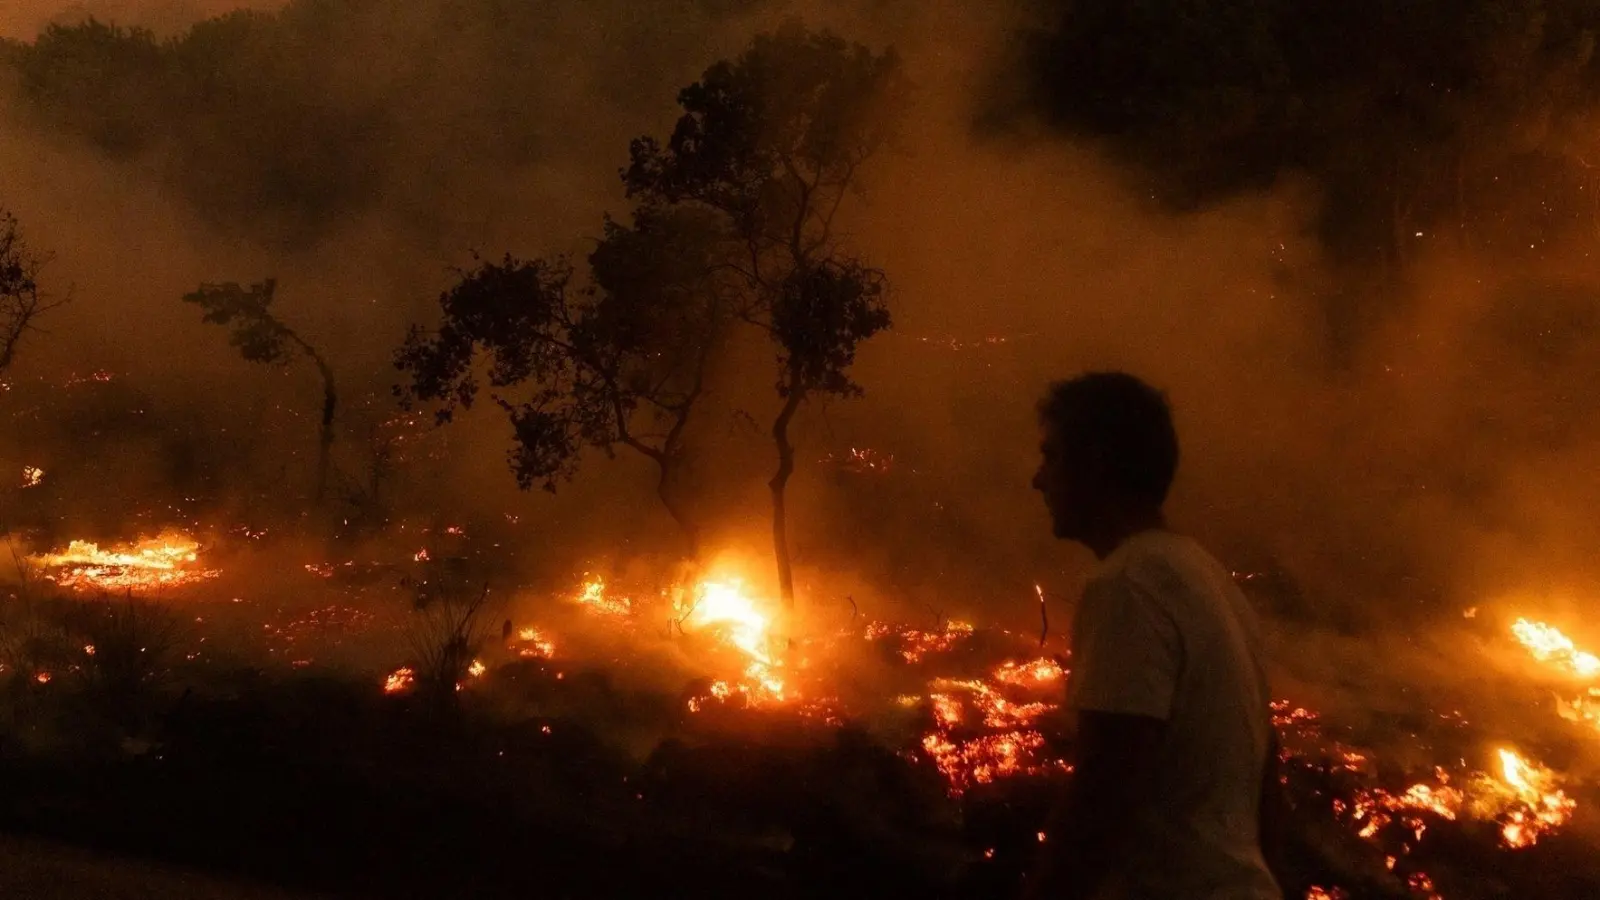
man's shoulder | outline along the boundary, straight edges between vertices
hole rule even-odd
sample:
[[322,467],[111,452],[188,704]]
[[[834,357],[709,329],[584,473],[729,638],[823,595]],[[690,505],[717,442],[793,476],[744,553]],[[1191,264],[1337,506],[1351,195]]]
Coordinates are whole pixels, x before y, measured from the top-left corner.
[[1092,581],[1109,586],[1114,585],[1136,590],[1157,597],[1169,596],[1174,592],[1197,589],[1207,582],[1209,574],[1220,569],[1220,563],[1196,541],[1181,534],[1162,530],[1145,532],[1131,538],[1110,557]]

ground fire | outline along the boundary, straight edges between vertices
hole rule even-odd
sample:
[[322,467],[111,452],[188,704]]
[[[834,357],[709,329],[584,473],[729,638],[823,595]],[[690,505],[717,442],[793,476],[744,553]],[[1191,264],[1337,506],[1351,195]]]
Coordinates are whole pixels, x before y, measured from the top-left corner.
[[[700,681],[679,703],[690,724],[708,715],[709,735],[746,716],[798,722],[818,735],[864,722],[902,722],[896,756],[935,775],[952,802],[967,804],[1009,785],[1056,784],[1072,776],[1070,733],[1062,728],[1064,691],[1072,672],[1067,648],[972,622],[942,620],[933,628],[858,617],[829,625],[789,621],[776,601],[754,589],[739,567],[719,563],[692,581],[661,588],[624,589],[620,579],[585,574],[558,605],[537,607],[518,628],[506,622],[501,642],[464,659],[455,689],[466,696],[510,683],[495,672],[502,666],[534,665],[556,684],[594,664],[595,648],[669,646]],[[1346,741],[1315,712],[1285,700],[1273,706],[1291,784],[1319,784],[1311,795],[1327,816],[1384,862],[1393,877],[1417,898],[1452,898],[1454,882],[1421,862],[1435,859],[1440,831],[1493,834],[1493,852],[1530,853],[1561,834],[1579,810],[1582,788],[1520,748],[1502,743],[1481,748],[1475,757],[1441,759],[1408,779],[1375,751]],[[396,562],[281,563],[315,573],[315,582],[343,597],[270,617],[257,631],[294,668],[315,664],[316,642],[334,636],[380,635],[399,620],[362,611],[359,598],[391,572],[426,581],[448,561],[407,549]],[[86,541],[29,560],[58,586],[80,596],[89,588],[139,593],[198,586],[225,576],[203,565],[200,544],[179,531],[166,531],[155,537],[102,548]],[[1600,695],[1593,658],[1552,625],[1517,618],[1505,633],[1543,670],[1577,685],[1561,714],[1591,724],[1589,698]],[[377,680],[383,694],[401,698],[416,694],[421,670],[414,659],[395,659]],[[70,674],[102,656],[95,643],[84,643],[78,660],[32,670],[36,689],[53,690]],[[1360,897],[1347,886],[1325,882],[1306,897]],[[866,659],[885,669],[867,683],[852,676]],[[985,846],[980,856],[987,865],[1007,857]],[[194,621],[201,628],[212,613],[202,612]]]
[[30,556],[28,562],[44,571],[44,577],[64,587],[82,590],[106,590],[143,592],[188,585],[217,577],[218,571],[199,567],[199,544],[183,533],[165,532],[157,536],[103,549],[96,542],[73,540],[64,551]]

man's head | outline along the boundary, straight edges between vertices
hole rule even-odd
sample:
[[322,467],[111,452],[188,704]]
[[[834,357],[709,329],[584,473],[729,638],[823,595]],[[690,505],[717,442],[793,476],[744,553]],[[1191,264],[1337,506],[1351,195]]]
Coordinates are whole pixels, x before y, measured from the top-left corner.
[[1177,440],[1168,405],[1162,393],[1132,375],[1118,372],[1094,372],[1053,384],[1039,406],[1042,460],[1032,484],[1043,495],[1057,537],[1082,542],[1102,555],[1133,530],[1160,521],[1161,509],[1175,474],[1178,460]]

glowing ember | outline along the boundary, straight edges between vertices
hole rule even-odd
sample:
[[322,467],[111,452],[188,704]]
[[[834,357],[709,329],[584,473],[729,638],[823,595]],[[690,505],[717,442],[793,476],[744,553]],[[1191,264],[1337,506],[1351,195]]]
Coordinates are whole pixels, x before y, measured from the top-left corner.
[[823,464],[835,466],[845,471],[857,474],[884,474],[893,470],[896,461],[893,454],[883,453],[870,448],[852,448],[845,454],[830,454],[822,460]]
[[1349,896],[1347,892],[1339,888],[1327,889],[1318,886],[1314,886],[1308,889],[1305,900],[1348,900]]
[[948,723],[943,721],[946,716],[939,714],[940,700],[949,705],[955,703],[950,696],[951,692],[962,691],[982,714],[984,725],[995,728],[1012,728],[1029,724],[1046,712],[1056,708],[1054,704],[1040,702],[1018,703],[1009,700],[988,684],[977,680],[935,679],[932,685],[935,690],[941,692],[929,696],[935,703],[936,716],[942,725],[960,723],[959,705]]
[[[1058,704],[1033,698],[1007,697],[1007,689],[1014,693],[1058,688],[1065,673],[1054,660],[1042,659],[1023,664],[1010,661],[995,668],[991,679],[932,679],[927,699],[934,721],[934,730],[923,737],[921,747],[949,783],[951,793],[957,796],[975,784],[987,784],[1002,778],[1068,770],[1063,760],[1046,758],[1046,740],[1033,726],[1041,716],[1058,708]],[[922,699],[914,696],[897,698],[901,705],[914,706]],[[994,730],[984,735],[981,729]]]
[[25,466],[22,470],[22,474],[21,487],[25,489],[37,486],[41,482],[45,472],[41,468],[34,466]]
[[57,570],[47,574],[47,578],[65,587],[80,589],[139,590],[178,586],[217,577],[220,572],[195,568],[199,544],[184,534],[165,533],[157,537],[103,550],[95,542],[71,541],[64,552],[32,556],[29,560],[40,567]]
[[1022,664],[1007,662],[997,669],[994,674],[995,679],[1004,684],[1030,687],[1051,685],[1060,682],[1066,673],[1058,661],[1048,658],[1040,658],[1028,663]]
[[36,683],[42,684],[48,684],[52,679],[51,673],[47,671],[39,671],[35,676]]
[[487,671],[487,666],[480,660],[474,659],[469,666],[467,671],[469,676],[473,678],[481,678]]
[[384,685],[384,692],[390,694],[399,693],[410,689],[415,683],[415,671],[408,667],[402,667],[389,675],[386,679]]
[[867,640],[879,640],[891,637],[896,638],[901,645],[900,654],[907,663],[918,663],[931,654],[947,652],[960,642],[974,634],[974,626],[968,623],[951,621],[945,624],[941,631],[928,632],[911,629],[900,629],[884,623],[874,623],[868,626],[865,635]]
[[1435,886],[1430,877],[1422,872],[1413,872],[1408,876],[1407,884],[1411,891],[1420,895],[1425,900],[1442,900],[1441,895],[1437,893]]
[[1569,674],[1586,679],[1600,676],[1600,657],[1578,649],[1570,638],[1551,625],[1520,618],[1512,625],[1511,630],[1517,639],[1537,661],[1549,664]]
[[1044,774],[1053,765],[1040,758],[1045,746],[1044,736],[1032,731],[1014,731],[1006,733],[979,736],[968,740],[957,740],[940,733],[927,734],[922,741],[922,749],[949,782],[952,794],[959,794],[975,784],[989,784],[1001,778],[1027,774]]

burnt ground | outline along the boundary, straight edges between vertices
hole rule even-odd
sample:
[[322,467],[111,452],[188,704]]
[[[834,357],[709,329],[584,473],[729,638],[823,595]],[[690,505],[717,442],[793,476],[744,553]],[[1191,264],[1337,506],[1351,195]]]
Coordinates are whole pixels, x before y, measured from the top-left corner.
[[94,853],[53,843],[0,835],[0,896],[44,900],[191,900],[319,900],[315,895],[294,893],[255,884],[220,878],[137,859]]
[[[642,766],[616,754],[580,723],[535,719],[509,725],[474,719],[470,710],[445,722],[401,699],[375,697],[370,685],[309,678],[223,698],[182,697],[164,717],[154,741],[37,753],[11,748],[0,767],[0,828],[112,854],[136,856],[300,891],[367,897],[489,897],[730,896],[758,890],[768,898],[880,892],[911,884],[947,895],[951,880],[940,838],[891,821],[896,790],[909,796],[916,788],[892,784],[903,763],[864,741],[821,738],[788,748],[666,746]],[[883,809],[860,808],[874,788],[886,799]],[[920,797],[936,799],[938,786],[928,783]]]
[[[112,604],[108,620],[84,619],[85,602],[72,598],[34,611],[59,627],[31,632],[12,623],[12,652],[50,663],[57,676],[43,684],[15,669],[0,677],[0,832],[46,843],[13,845],[40,862],[11,875],[59,885],[65,896],[184,896],[162,878],[188,879],[204,897],[254,890],[359,898],[756,896],[771,898],[919,896],[928,900],[1013,897],[1038,849],[1036,835],[1060,775],[1004,779],[954,797],[933,765],[913,752],[931,723],[926,710],[903,711],[905,721],[847,721],[840,727],[790,709],[715,707],[691,715],[682,693],[622,684],[606,668],[589,670],[561,661],[507,658],[445,706],[427,703],[419,693],[384,694],[373,670],[296,665],[318,635],[347,635],[353,621],[322,597],[308,594],[300,611],[249,601],[176,609],[200,614],[158,663],[142,654],[164,635],[158,608]],[[1290,771],[1297,800],[1296,900],[1313,884],[1343,886],[1351,899],[1430,896],[1404,887],[1404,878],[1424,871],[1446,900],[1591,899],[1600,895],[1594,796],[1580,797],[1578,821],[1526,851],[1503,851],[1490,824],[1424,817],[1429,839],[1387,871],[1383,849],[1406,846],[1408,823],[1396,821],[1375,843],[1358,841],[1330,807],[1365,784],[1307,759]],[[984,672],[1018,652],[1005,636],[981,633],[932,665],[942,673]],[[254,641],[270,635],[272,662],[191,651],[225,642],[222,613],[236,614]],[[86,882],[53,880],[49,868],[67,846],[81,848]],[[1386,772],[1388,789],[1403,790],[1414,771]],[[1419,720],[1382,729],[1425,732],[1438,724]],[[927,685],[927,672],[907,669],[908,684]],[[80,645],[91,638],[100,649],[86,660]],[[208,643],[194,645],[201,617]]]
[[[681,716],[679,697],[630,694],[592,679],[539,680],[528,671],[497,670],[494,680],[533,695],[565,690],[583,698],[592,715],[506,717],[485,693],[445,712],[410,696],[384,696],[368,682],[315,675],[270,678],[244,671],[217,680],[225,689],[154,694],[137,701],[152,712],[135,740],[122,727],[106,728],[59,683],[51,707],[35,703],[25,711],[64,741],[15,717],[0,746],[0,831],[48,842],[0,845],[30,861],[4,877],[57,892],[5,896],[254,897],[749,897],[905,896],[963,898],[1013,896],[1036,847],[1034,835],[1051,792],[1045,779],[1014,779],[951,798],[935,774],[861,728],[828,726],[786,713],[731,709],[685,724],[641,761],[617,749],[595,720]],[[1558,836],[1517,854],[1494,852],[1492,837],[1461,823],[1429,821],[1438,832],[1425,863],[1447,898],[1593,898],[1598,881],[1593,851],[1579,838]],[[1381,860],[1307,803],[1302,824],[1320,853],[1301,858],[1307,883],[1343,883],[1355,898],[1409,896],[1382,872]],[[1338,788],[1308,768],[1294,777],[1301,798]],[[45,692],[11,683],[13,713]],[[74,869],[71,879],[56,879],[51,869]]]

